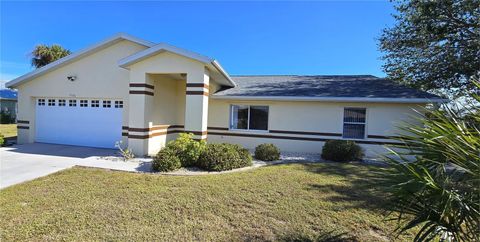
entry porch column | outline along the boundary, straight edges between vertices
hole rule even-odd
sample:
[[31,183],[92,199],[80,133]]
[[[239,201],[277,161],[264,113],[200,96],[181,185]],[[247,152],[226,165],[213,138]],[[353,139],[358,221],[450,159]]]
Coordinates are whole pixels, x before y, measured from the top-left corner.
[[209,86],[210,76],[208,70],[205,68],[203,73],[193,74],[188,73],[186,83],[186,96],[185,119],[185,133],[194,133],[194,138],[198,140],[203,140],[207,138],[208,107],[209,90]]

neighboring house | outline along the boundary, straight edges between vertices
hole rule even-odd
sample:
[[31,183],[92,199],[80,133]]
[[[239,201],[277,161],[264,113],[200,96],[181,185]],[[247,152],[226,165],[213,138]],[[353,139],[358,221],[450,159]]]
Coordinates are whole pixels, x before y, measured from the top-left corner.
[[7,89],[0,89],[0,111],[4,114],[9,115],[12,119],[14,121],[16,117],[17,103],[17,92],[13,90]]
[[364,147],[369,155],[384,151],[382,145],[394,142],[390,138],[397,133],[396,125],[416,114],[413,110],[429,103],[445,101],[434,95],[397,85],[387,80],[368,75],[356,76],[261,76],[230,76],[217,61],[199,54],[163,43],[156,44],[125,34],[120,34],[36,70],[7,83],[7,87],[19,89],[18,143],[40,142],[99,147],[113,148],[116,141],[121,140],[138,155],[154,154],[181,132],[192,132],[197,139],[206,139],[210,142],[226,142],[240,144],[250,149],[261,143],[275,143],[282,151],[319,153],[325,140],[332,139],[348,139],[355,140]]

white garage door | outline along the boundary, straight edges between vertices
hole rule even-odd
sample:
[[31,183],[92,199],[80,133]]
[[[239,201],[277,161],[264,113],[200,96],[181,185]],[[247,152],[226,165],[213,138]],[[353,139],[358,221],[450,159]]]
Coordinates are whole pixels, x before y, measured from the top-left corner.
[[78,99],[38,98],[36,104],[35,142],[39,142],[61,144],[108,148],[115,148],[115,142],[121,140],[122,126],[122,117],[123,101],[116,100]]

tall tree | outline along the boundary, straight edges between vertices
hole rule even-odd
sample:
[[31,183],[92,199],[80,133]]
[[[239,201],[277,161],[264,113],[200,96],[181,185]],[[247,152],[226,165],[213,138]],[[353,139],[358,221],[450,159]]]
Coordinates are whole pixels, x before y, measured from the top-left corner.
[[385,63],[383,67],[389,78],[410,86],[451,96],[464,95],[469,91],[474,90],[471,79],[480,75],[480,0],[440,0],[436,1],[424,0],[394,0],[397,13],[393,15],[397,22],[393,27],[384,29],[380,39],[379,48],[385,53],[383,57]]
[[57,60],[71,54],[71,52],[67,49],[63,48],[62,46],[58,45],[55,44],[50,46],[42,44],[35,46],[35,47],[31,54],[33,55],[31,62],[34,67],[39,68]]

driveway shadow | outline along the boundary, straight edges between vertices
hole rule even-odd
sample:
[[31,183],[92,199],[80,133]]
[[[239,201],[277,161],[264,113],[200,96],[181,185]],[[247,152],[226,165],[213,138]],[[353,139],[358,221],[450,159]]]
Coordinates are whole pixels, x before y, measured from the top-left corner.
[[33,143],[29,144],[14,145],[9,147],[2,148],[7,152],[25,154],[39,155],[54,156],[63,157],[82,158],[86,158],[94,156],[109,156],[116,155],[116,150],[112,149],[97,148],[89,147],[76,146],[64,145],[51,144],[41,143]]

